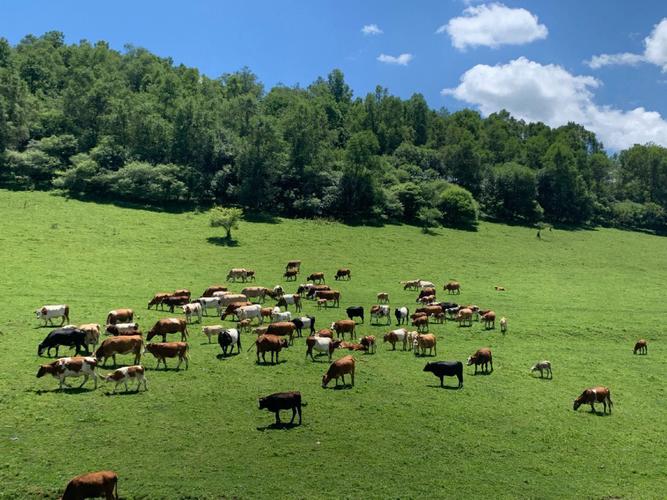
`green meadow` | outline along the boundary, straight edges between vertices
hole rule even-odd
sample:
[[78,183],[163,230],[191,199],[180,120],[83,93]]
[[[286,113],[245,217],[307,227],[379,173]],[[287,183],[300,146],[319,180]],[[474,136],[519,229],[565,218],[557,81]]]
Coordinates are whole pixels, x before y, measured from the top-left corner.
[[[429,235],[412,226],[354,227],[324,221],[284,220],[240,223],[234,247],[223,244],[223,230],[210,228],[207,214],[157,212],[75,201],[48,194],[0,191],[0,225],[2,293],[0,316],[0,498],[58,498],[71,476],[94,470],[113,469],[118,473],[121,498],[198,498],[664,498],[667,487],[667,418],[664,332],[667,277],[667,238],[615,230],[546,231],[538,241],[534,229],[482,223],[476,232],[440,229]],[[258,285],[272,287],[280,282],[291,293],[298,285],[281,282],[286,261],[302,259],[302,280],[309,272],[322,271],[342,295],[340,308],[319,309],[306,300],[303,313],[315,316],[318,329],[344,317],[347,305],[373,305],[377,292],[390,292],[390,305],[415,308],[416,292],[403,291],[400,280],[422,278],[436,282],[440,301],[446,298],[441,286],[450,278],[462,282],[462,293],[451,300],[492,309],[509,320],[509,332],[485,331],[479,323],[460,329],[454,322],[430,326],[438,339],[437,356],[423,358],[380,344],[375,355],[357,355],[356,387],[339,390],[320,388],[328,359],[306,360],[304,338],[283,352],[280,365],[256,365],[251,333],[242,335],[243,353],[220,360],[220,346],[208,343],[198,324],[190,326],[191,357],[189,370],[154,370],[156,360],[146,353],[148,392],[110,395],[111,385],[58,392],[55,378],[35,378],[39,364],[49,360],[37,357],[37,346],[51,329],[40,326],[32,311],[44,304],[69,303],[71,323],[104,322],[108,310],[131,306],[143,331],[170,313],[145,309],[153,293],[188,287],[196,298],[208,285],[224,282],[229,267],[255,268]],[[493,349],[493,374],[473,376],[472,367],[465,367],[463,390],[441,389],[437,378],[422,371],[426,360],[464,360],[480,346]],[[306,402],[303,425],[286,429],[269,429],[274,415],[257,409],[257,397],[283,390],[300,390]],[[571,402],[586,386],[608,385],[614,404],[612,415],[592,414],[585,405],[574,413]],[[530,375],[531,364],[546,358],[553,362],[553,381]],[[368,318],[356,334],[382,336],[389,328],[369,325]],[[649,340],[648,356],[632,355],[632,347],[639,337]],[[351,267],[352,281],[334,282],[337,267]],[[221,322],[211,315],[202,324]]]

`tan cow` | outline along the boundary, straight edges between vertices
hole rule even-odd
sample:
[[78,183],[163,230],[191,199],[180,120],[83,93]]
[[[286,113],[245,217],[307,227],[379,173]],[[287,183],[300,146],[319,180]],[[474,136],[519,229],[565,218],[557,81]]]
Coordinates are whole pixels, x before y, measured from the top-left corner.
[[87,498],[94,498],[103,497],[109,500],[119,500],[117,488],[118,476],[114,471],[105,471],[93,472],[77,476],[70,480],[61,499],[64,500],[79,500]]

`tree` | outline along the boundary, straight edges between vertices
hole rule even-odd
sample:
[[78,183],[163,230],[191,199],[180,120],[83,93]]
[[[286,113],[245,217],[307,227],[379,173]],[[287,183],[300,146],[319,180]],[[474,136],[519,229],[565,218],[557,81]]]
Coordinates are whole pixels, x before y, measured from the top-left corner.
[[238,229],[238,223],[243,217],[243,210],[239,208],[235,208],[216,206],[211,210],[210,227],[223,227],[226,232],[226,239],[231,240],[231,229]]
[[433,228],[440,226],[440,219],[442,218],[442,214],[437,208],[433,208],[423,207],[418,211],[417,218],[422,228],[422,233],[428,233]]
[[478,215],[478,209],[477,204],[470,192],[460,186],[450,185],[440,195],[438,202],[438,207],[442,213],[444,223],[450,226],[459,227],[472,227],[477,223]]
[[533,221],[541,218],[542,210],[536,200],[537,194],[537,178],[535,173],[532,169],[516,163],[512,162],[491,168],[482,185],[481,199],[485,212],[492,216],[505,220],[524,219],[528,221]]

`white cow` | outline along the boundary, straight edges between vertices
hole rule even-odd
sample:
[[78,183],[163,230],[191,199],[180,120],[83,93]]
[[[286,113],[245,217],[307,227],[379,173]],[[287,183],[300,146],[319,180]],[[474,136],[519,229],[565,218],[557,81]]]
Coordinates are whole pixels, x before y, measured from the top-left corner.
[[297,312],[302,310],[301,296],[297,294],[283,294],[278,301],[278,305],[281,306],[281,305],[288,309],[290,305],[294,305]]
[[104,376],[104,380],[107,382],[115,382],[115,384],[113,392],[115,393],[118,387],[121,383],[124,384],[126,392],[128,392],[128,381],[133,379],[137,381],[137,386],[136,391],[138,392],[142,383],[144,386],[144,390],[147,390],[147,381],[145,377],[145,371],[143,366],[139,365],[133,365],[120,368]]
[[374,319],[377,324],[380,318],[387,318],[387,324],[391,324],[390,309],[388,305],[373,305],[370,312],[371,316],[371,323]]
[[306,357],[310,356],[314,362],[313,349],[319,353],[324,353],[328,354],[330,361],[332,356],[333,351],[335,348],[333,342],[332,338],[325,337],[311,336],[306,338],[307,351],[306,352]]
[[45,305],[40,308],[35,310],[36,318],[44,321],[44,326],[47,326],[47,322],[53,326],[52,318],[62,318],[61,326],[65,324],[65,322],[69,322],[69,306],[64,304],[62,305]]
[[204,315],[208,316],[207,311],[209,309],[215,309],[219,317],[221,313],[220,298],[215,296],[213,297],[201,297],[197,300],[201,305]]
[[247,306],[243,306],[237,309],[236,311],[239,321],[246,319],[253,320],[251,319],[256,318],[261,325],[263,322],[263,318],[261,314],[261,305],[257,304]]
[[192,316],[194,315],[198,317],[198,322],[201,323],[202,319],[202,305],[198,302],[192,302],[194,303],[189,303],[181,307],[186,317],[186,322],[192,322]]
[[419,280],[419,287],[423,289],[426,288],[435,288],[435,286],[433,282],[425,280]]
[[216,336],[223,331],[226,330],[226,327],[222,325],[212,325],[208,326],[203,326],[202,329],[202,333],[206,335],[208,338],[208,342],[210,345],[211,341],[211,336]]
[[273,311],[271,316],[272,322],[287,321],[291,321],[291,313],[288,311],[282,312],[279,307],[274,307]]

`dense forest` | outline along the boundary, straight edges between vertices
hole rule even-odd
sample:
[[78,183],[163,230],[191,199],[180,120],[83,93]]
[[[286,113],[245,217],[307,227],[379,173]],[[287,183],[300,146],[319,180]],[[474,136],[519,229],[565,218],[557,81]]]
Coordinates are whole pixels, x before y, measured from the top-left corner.
[[65,45],[63,33],[49,32],[40,37],[28,35],[15,46],[0,38],[0,186],[11,189],[57,189],[71,197],[130,202],[171,209],[225,205],[240,206],[252,212],[301,217],[324,217],[363,222],[404,221],[429,227],[439,224],[471,227],[479,217],[523,223],[603,224],[634,228],[664,229],[667,209],[667,149],[652,144],[638,145],[610,157],[594,134],[574,122],[558,128],[520,121],[502,111],[483,118],[477,111],[432,110],[419,93],[404,101],[381,87],[363,97],[355,97],[339,69],[303,88],[278,85],[267,91],[248,68],[215,79],[131,45],[120,53],[103,42]]

